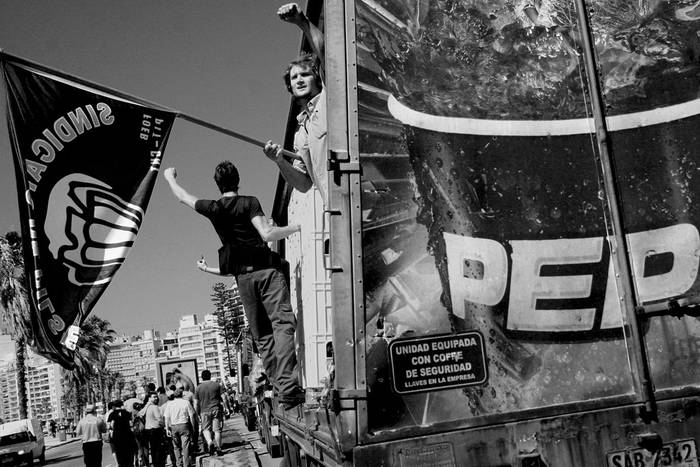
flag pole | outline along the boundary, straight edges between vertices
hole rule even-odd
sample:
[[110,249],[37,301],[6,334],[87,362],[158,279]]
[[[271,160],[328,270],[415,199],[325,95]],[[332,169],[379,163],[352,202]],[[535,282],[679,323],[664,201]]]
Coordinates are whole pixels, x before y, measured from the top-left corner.
[[[187,121],[227,135],[259,147],[264,148],[265,144],[264,142],[257,140],[253,138],[215,124],[211,123],[190,115],[178,112],[177,116]],[[282,154],[294,159],[302,159],[299,155],[283,148]]]
[[[107,93],[126,100],[130,100],[142,105],[156,108],[163,111],[173,113],[178,117],[189,122],[232,137],[264,149],[265,143],[261,141],[243,134],[168,107],[162,105],[92,81],[37,63],[16,55],[11,54],[0,48],[0,61],[8,60],[23,66],[35,69],[39,71],[52,74],[63,79]],[[302,159],[299,155],[289,150],[283,149],[282,154],[293,159]]]

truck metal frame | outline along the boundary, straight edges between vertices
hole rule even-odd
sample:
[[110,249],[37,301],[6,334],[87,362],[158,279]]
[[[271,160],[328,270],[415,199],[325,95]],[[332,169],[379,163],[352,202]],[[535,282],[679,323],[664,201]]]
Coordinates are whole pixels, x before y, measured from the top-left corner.
[[[625,213],[620,175],[621,162],[612,154],[621,144],[611,132],[596,54],[590,15],[584,0],[576,0],[576,24],[581,32],[573,39],[580,52],[581,82],[589,86],[581,91],[591,99],[586,104],[594,130],[589,132],[595,158],[606,234],[600,241],[604,257],[608,243],[612,276],[607,277],[615,290],[621,317],[621,336],[629,363],[629,391],[622,389],[613,395],[550,403],[513,410],[485,410],[475,416],[381,427],[373,426],[370,417],[378,402],[371,403],[372,388],[367,379],[369,340],[367,333],[370,311],[366,309],[366,263],[363,234],[371,230],[368,223],[363,224],[363,192],[386,193],[363,178],[363,164],[369,158],[382,159],[382,154],[366,155],[361,163],[361,136],[369,120],[389,139],[404,138],[402,125],[380,114],[369,114],[359,101],[361,91],[386,99],[386,91],[358,79],[358,55],[362,48],[358,42],[358,11],[366,18],[375,18],[377,27],[392,35],[401,21],[380,3],[370,0],[326,0],[322,13],[326,44],[326,84],[328,109],[328,157],[330,201],[323,220],[330,233],[328,248],[323,259],[331,280],[333,369],[323,387],[309,388],[304,408],[285,412],[270,403],[267,426],[279,424],[281,445],[290,465],[350,466],[357,465],[601,466],[652,465],[699,465],[695,446],[700,436],[700,381],[656,389],[650,360],[660,357],[648,354],[647,332],[655,318],[663,328],[669,316],[685,319],[696,313],[693,296],[678,295],[665,299],[643,298],[643,270],[632,262],[636,239],[630,234],[630,213]],[[286,222],[290,190],[280,178],[273,216],[281,223]],[[317,21],[321,10],[320,2],[309,2],[309,17]],[[680,351],[690,362],[698,360],[698,348]],[[287,148],[294,130],[294,106],[288,123]],[[562,334],[562,341],[578,341],[574,333]],[[406,155],[402,163],[415,162],[416,155]],[[550,40],[548,30],[532,29]],[[688,342],[700,338],[688,330]],[[430,391],[423,402],[428,411]],[[492,365],[494,357],[487,357],[484,364]],[[518,329],[503,336],[519,336]],[[419,342],[415,338],[407,337],[405,343]],[[425,177],[436,177],[427,168]],[[667,347],[657,344],[662,354]],[[663,223],[652,227],[665,228]]]

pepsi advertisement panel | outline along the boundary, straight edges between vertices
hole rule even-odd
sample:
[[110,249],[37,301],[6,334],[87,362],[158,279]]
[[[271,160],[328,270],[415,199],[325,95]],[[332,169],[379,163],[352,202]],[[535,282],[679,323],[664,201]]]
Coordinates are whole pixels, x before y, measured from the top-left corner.
[[12,139],[25,249],[25,265],[31,288],[33,347],[41,354],[67,367],[73,364],[72,354],[80,326],[125,260],[141,226],[175,115],[126,100],[5,59],[2,63],[7,92],[10,133]]
[[[600,164],[576,10],[573,1],[549,2],[361,0],[356,3],[360,150],[363,169],[363,239],[370,427],[376,431],[595,400],[634,393],[612,252],[610,212]],[[697,302],[700,212],[696,202],[700,108],[697,77],[700,23],[685,18],[692,12],[679,3],[657,2],[656,7],[631,1],[593,2],[592,31],[598,58],[629,257],[639,304],[665,306],[670,300],[682,305]],[[476,331],[483,336],[488,378],[480,385],[415,394],[397,392],[394,377],[411,365],[390,360],[393,341]],[[657,387],[699,383],[700,373],[669,361],[675,359],[686,367],[700,361],[697,319],[655,319],[644,329]]]

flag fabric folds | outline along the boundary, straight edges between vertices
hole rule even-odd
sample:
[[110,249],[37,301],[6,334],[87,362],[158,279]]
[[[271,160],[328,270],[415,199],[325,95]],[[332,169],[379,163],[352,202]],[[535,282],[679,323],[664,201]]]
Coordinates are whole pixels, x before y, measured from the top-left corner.
[[7,91],[9,132],[12,142],[18,191],[27,276],[30,287],[31,321],[34,335],[32,345],[37,352],[67,367],[73,367],[73,356],[79,328],[123,263],[141,227],[166,144],[176,113],[158,108],[75,81],[70,78],[3,57],[2,66]]

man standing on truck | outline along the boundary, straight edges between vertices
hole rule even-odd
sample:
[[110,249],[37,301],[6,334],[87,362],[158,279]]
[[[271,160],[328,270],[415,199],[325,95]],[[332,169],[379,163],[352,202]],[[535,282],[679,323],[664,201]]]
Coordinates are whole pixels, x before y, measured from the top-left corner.
[[286,87],[302,110],[297,117],[299,123],[294,138],[294,150],[301,158],[290,164],[283,156],[281,146],[268,141],[263,149],[266,156],[277,164],[282,175],[291,186],[300,191],[307,192],[313,185],[319,190],[325,208],[328,202],[327,142],[326,97],[325,88],[323,84],[324,70],[324,44],[323,33],[313,25],[294,2],[280,7],[277,13],[282,20],[296,25],[303,31],[315,54],[304,54],[289,64],[283,75]]
[[215,274],[235,276],[251,332],[262,356],[268,377],[272,378],[280,403],[286,411],[304,402],[304,392],[298,384],[294,338],[296,327],[296,318],[291,306],[288,286],[282,270],[282,258],[268,247],[267,242],[280,240],[300,231],[300,225],[281,227],[270,225],[256,197],[238,195],[240,176],[234,164],[225,160],[216,167],[214,179],[222,195],[218,200],[199,199],[189,193],[178,184],[175,168],[166,168],[164,175],[173,193],[179,201],[206,217],[211,221],[222,243],[219,253],[219,268],[208,268],[205,263],[199,269]]
[[108,431],[104,419],[96,417],[95,412],[95,405],[89,403],[85,408],[85,415],[78,423],[76,430],[76,434],[81,437],[83,454],[84,454],[84,462],[86,467],[101,467],[102,459],[102,435]]

